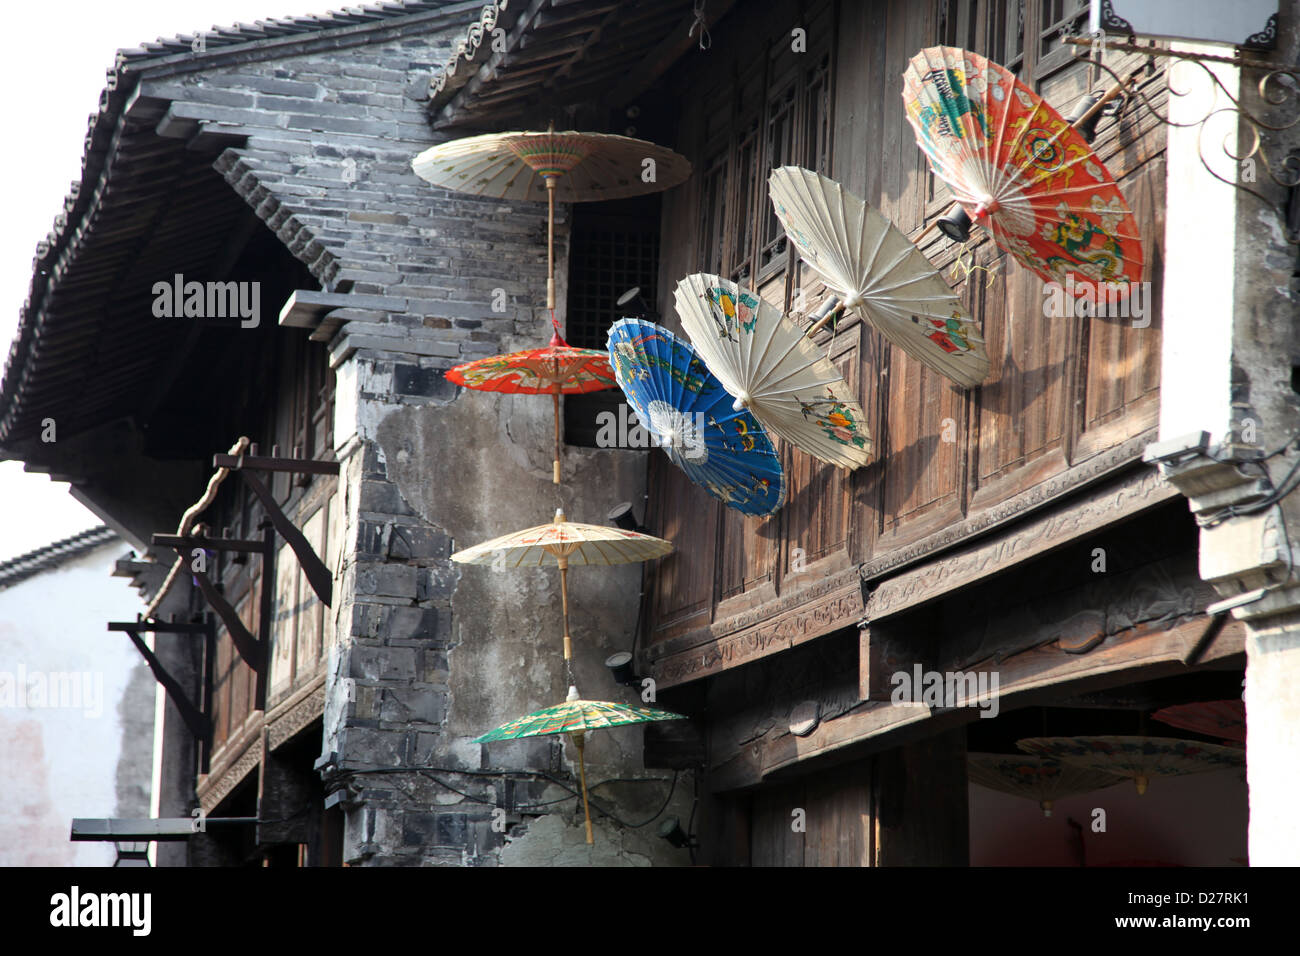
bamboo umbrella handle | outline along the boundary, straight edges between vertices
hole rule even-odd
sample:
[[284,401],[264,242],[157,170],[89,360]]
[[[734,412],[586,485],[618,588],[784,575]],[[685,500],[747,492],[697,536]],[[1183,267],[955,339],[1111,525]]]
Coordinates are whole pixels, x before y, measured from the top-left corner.
[[1099,112],[1112,100],[1127,88],[1135,80],[1132,75],[1111,86],[1099,100],[1075,121],[1071,125],[1077,127],[1083,125]]
[[547,306],[553,312],[556,306],[555,295],[554,268],[554,221],[556,176],[545,176],[548,200],[548,230],[547,234],[548,252],[547,297]]
[[553,475],[553,483],[557,485],[561,483],[561,451],[560,428],[560,386],[557,382],[552,392],[554,420],[554,448]]
[[564,562],[559,565],[561,582],[563,624],[563,655],[566,662],[572,660],[572,643],[569,628],[569,618],[567,594],[567,560],[560,559]]
[[808,331],[806,335],[810,337],[814,335],[829,323],[840,307],[836,305],[836,308],[832,309],[828,314],[813,325]]
[[586,834],[586,842],[590,845],[594,845],[594,839],[589,806],[585,770],[585,762],[584,751],[585,743],[583,735],[581,733],[573,735],[578,752],[580,772],[580,782],[584,807]]

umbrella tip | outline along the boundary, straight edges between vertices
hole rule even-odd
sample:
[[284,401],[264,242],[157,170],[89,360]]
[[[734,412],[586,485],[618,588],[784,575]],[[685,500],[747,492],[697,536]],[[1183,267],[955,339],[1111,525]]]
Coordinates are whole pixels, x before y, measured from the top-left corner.
[[566,517],[562,508],[557,508],[555,514],[554,523],[558,524],[566,522]]
[[576,685],[570,685],[567,693],[566,701],[570,702],[579,700],[578,689],[577,691]]
[[748,407],[751,401],[752,397],[748,392],[741,391],[735,398],[733,405],[733,410],[738,412]]

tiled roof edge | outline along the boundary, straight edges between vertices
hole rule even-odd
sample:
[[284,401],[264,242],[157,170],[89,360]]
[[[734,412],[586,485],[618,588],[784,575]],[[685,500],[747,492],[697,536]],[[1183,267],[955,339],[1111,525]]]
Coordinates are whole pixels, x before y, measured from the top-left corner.
[[100,525],[11,559],[0,561],[0,590],[89,551],[99,546],[119,539],[118,534],[106,525]]

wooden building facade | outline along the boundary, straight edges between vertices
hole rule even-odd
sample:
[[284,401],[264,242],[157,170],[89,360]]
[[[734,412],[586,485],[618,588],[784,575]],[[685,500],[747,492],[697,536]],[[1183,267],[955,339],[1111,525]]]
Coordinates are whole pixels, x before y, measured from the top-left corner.
[[[658,301],[670,302],[677,279],[699,270],[728,276],[804,322],[826,295],[820,281],[793,253],[767,198],[767,173],[782,165],[800,165],[829,175],[882,211],[944,272],[981,327],[993,369],[981,387],[965,390],[924,367],[853,316],[815,338],[856,391],[877,446],[874,461],[851,474],[784,446],[789,493],[785,507],[769,518],[747,518],[703,493],[662,455],[650,455],[647,525],[678,547],[646,577],[640,658],[666,703],[703,718],[695,751],[678,740],[662,740],[664,766],[681,766],[684,752],[704,761],[706,789],[718,796],[701,838],[714,862],[768,864],[966,863],[970,860],[965,759],[986,722],[942,707],[933,714],[891,704],[889,676],[912,667],[1000,671],[1003,708],[1060,714],[1092,688],[1143,684],[1145,691],[1109,700],[1133,719],[1114,725],[1136,733],[1142,707],[1181,693],[1176,685],[1142,683],[1185,672],[1186,641],[1210,625],[1202,610],[1214,593],[1196,579],[1194,527],[1180,498],[1140,458],[1156,434],[1160,392],[1165,128],[1147,110],[1126,109],[1101,121],[1093,147],[1117,180],[1140,225],[1145,259],[1143,315],[1123,318],[1079,317],[1055,306],[1043,280],[1016,264],[980,231],[963,247],[926,228],[952,204],[917,145],[901,104],[901,74],[916,51],[939,44],[964,46],[1007,65],[1062,113],[1112,80],[1061,35],[1086,23],[1086,4],[1021,2],[837,3],[826,1],[738,6],[712,30],[710,49],[679,62],[666,84],[680,95],[673,144],[695,165],[695,177],[664,197]],[[1137,71],[1136,89],[1159,109],[1168,94],[1165,69],[1135,56],[1106,55],[1105,64],[1121,76]],[[1205,667],[1240,669],[1243,630],[1231,624]],[[816,731],[799,737],[787,727],[800,706],[818,717]],[[806,831],[790,825],[795,809],[806,812]],[[1086,733],[1096,722],[1054,721]],[[1010,737],[988,748],[1017,752]]]

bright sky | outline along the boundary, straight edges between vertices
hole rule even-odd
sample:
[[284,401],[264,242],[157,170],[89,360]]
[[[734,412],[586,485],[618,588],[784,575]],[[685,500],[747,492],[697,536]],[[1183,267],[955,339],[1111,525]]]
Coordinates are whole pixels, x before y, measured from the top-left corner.
[[[35,245],[49,231],[73,180],[79,179],[87,117],[95,110],[116,50],[156,38],[262,19],[324,12],[353,4],[345,0],[67,0],[57,6],[57,14],[40,4],[17,4],[5,11],[7,42],[0,57],[0,88],[6,89],[6,126],[23,133],[0,153],[0,181],[6,184],[5,211],[6,227],[0,231],[0,366],[5,358],[17,327],[19,309],[27,294]],[[96,525],[100,521],[70,496],[66,485],[51,483],[46,476],[25,473],[20,462],[0,462],[0,561]]]

